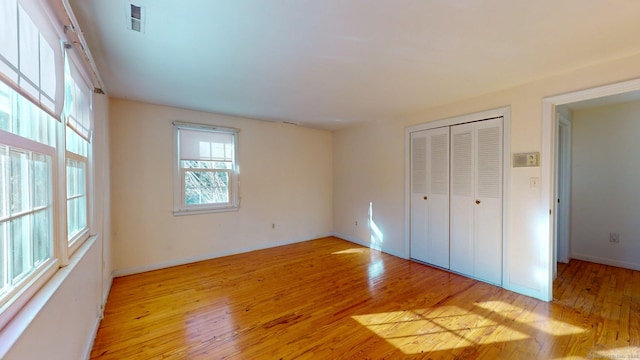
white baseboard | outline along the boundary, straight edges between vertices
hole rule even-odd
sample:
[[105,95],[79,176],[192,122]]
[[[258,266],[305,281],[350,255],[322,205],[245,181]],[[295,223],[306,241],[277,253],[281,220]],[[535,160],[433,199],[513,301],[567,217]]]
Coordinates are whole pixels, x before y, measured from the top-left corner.
[[105,286],[103,290],[102,308],[102,312],[104,312],[104,308],[106,305],[110,291],[110,290],[112,286],[114,276],[113,271],[108,278],[108,282]]
[[170,260],[163,262],[140,266],[114,270],[113,273],[113,277],[118,277],[141,273],[176,266],[232,255],[270,248],[302,242],[324,237],[333,236],[333,234],[319,234],[314,237],[308,238],[299,238],[276,242],[265,243],[247,247],[225,250],[217,252],[204,254],[194,257]]
[[102,317],[96,317],[96,318],[94,322],[92,331],[92,335],[88,342],[84,352],[85,356],[83,358],[86,360],[90,359],[90,357],[97,334],[101,321]]
[[627,262],[613,259],[605,258],[582,254],[576,253],[572,253],[571,257],[575,259],[597,263],[607,265],[636,270],[640,271],[640,263]]
[[[351,242],[362,246],[370,248],[370,243],[369,243],[358,238],[352,236],[339,233],[333,233],[332,236]],[[400,258],[407,259],[407,257],[395,251],[392,251],[388,249],[383,246],[380,250],[381,251],[390,255],[392,255]]]

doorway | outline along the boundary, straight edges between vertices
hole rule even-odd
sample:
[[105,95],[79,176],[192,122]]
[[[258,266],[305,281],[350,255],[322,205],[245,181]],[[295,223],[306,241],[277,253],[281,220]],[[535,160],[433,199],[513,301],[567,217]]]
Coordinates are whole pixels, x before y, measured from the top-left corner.
[[570,235],[570,221],[571,165],[571,113],[562,109],[558,109],[556,113],[555,126],[556,133],[555,140],[555,181],[554,192],[556,221],[554,221],[554,265],[553,278],[555,279],[557,275],[557,262],[568,263],[570,259],[569,257]]
[[550,300],[552,294],[553,284],[557,269],[557,261],[568,261],[572,256],[570,241],[571,235],[569,223],[571,216],[570,197],[566,198],[570,194],[571,176],[570,164],[571,158],[571,121],[562,112],[562,108],[570,106],[574,107],[586,103],[599,104],[608,104],[612,102],[622,102],[640,99],[640,79],[545,98],[543,102],[542,133],[543,137],[542,158],[542,191],[543,201],[547,203],[551,215],[549,225],[549,284],[548,292]]

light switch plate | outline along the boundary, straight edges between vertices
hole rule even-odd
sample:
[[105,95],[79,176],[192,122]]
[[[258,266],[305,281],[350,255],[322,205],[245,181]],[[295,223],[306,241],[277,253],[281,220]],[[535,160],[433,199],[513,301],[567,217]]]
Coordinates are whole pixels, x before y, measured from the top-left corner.
[[537,177],[531,177],[530,180],[530,188],[538,188],[539,184],[539,178]]

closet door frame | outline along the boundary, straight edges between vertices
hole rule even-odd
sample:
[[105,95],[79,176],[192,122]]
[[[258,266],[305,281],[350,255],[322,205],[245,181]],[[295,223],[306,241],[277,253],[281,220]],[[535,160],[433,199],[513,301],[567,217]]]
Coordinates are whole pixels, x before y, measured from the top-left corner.
[[512,286],[510,281],[508,261],[509,247],[509,208],[510,186],[510,169],[511,165],[510,156],[510,107],[503,107],[449,118],[423,123],[411,126],[405,128],[405,210],[404,237],[405,247],[404,258],[410,259],[410,247],[411,211],[410,202],[411,190],[410,186],[411,168],[411,133],[424,130],[457,125],[494,118],[503,117],[502,142],[503,146],[502,153],[502,252],[502,287],[509,290]]

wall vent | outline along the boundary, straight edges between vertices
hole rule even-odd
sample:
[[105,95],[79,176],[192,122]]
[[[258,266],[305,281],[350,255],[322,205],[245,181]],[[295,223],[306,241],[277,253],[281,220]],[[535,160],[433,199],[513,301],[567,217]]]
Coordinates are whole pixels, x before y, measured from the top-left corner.
[[127,3],[127,24],[128,24],[127,28],[133,31],[144,33],[144,27],[145,23],[144,18],[144,7],[133,3]]

